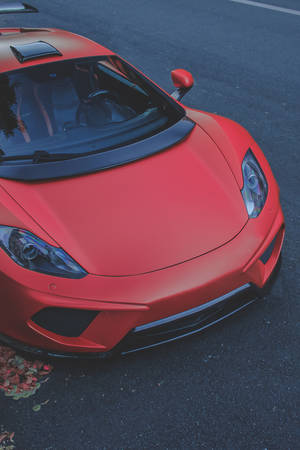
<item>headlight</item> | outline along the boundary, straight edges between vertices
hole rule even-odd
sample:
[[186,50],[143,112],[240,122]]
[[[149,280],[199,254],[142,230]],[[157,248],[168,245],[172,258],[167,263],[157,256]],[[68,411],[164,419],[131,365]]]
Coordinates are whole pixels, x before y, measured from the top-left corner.
[[242,165],[242,169],[244,184],[242,191],[241,190],[242,194],[249,217],[253,218],[257,217],[260,213],[265,203],[267,196],[268,191],[268,187],[267,182],[263,173],[256,159],[251,150],[248,150],[244,158]]
[[60,248],[53,247],[31,233],[27,231],[16,228],[5,226],[0,226],[0,245],[5,252],[19,265],[27,269],[51,275],[69,278],[81,278],[87,275],[83,268],[76,263],[73,259]]

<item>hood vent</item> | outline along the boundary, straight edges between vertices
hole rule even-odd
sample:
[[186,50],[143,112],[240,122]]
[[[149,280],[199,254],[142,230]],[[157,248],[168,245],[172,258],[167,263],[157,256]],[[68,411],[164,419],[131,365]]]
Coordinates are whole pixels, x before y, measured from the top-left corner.
[[9,46],[20,63],[26,62],[30,60],[37,59],[42,57],[57,56],[62,56],[61,52],[51,45],[43,41],[37,41],[35,42],[13,46]]

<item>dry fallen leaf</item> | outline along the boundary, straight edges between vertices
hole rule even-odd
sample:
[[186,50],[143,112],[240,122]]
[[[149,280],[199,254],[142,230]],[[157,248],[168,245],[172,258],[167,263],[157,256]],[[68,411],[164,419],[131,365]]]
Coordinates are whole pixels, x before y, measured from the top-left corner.
[[37,405],[34,405],[32,409],[33,409],[34,412],[36,412],[40,411],[41,407],[41,405],[39,404],[35,404]]
[[10,432],[5,431],[1,432],[0,433],[0,450],[13,450],[15,447],[13,438],[14,438],[15,433],[14,432]]
[[41,410],[41,407],[49,403],[50,400],[49,399],[39,404],[34,405],[32,409],[33,409],[33,411],[37,412]]

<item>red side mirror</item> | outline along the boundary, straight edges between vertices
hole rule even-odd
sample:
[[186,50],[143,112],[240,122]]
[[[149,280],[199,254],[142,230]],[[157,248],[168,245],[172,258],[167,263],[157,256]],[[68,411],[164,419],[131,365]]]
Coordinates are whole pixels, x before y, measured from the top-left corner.
[[171,76],[173,83],[176,88],[180,88],[189,89],[193,86],[194,82],[193,77],[191,73],[183,69],[176,69],[172,71],[171,72]]
[[171,76],[173,83],[176,88],[176,90],[170,95],[174,98],[179,101],[180,101],[185,94],[191,89],[194,83],[193,77],[191,73],[183,69],[176,69],[172,71],[171,72]]

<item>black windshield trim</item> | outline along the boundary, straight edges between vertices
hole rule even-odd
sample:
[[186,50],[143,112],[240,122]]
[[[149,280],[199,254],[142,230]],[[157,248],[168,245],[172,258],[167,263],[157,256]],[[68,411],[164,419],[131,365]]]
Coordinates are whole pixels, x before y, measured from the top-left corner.
[[22,181],[32,181],[56,179],[87,174],[104,170],[136,161],[153,155],[167,149],[183,140],[187,137],[194,127],[195,123],[189,119],[183,118],[170,127],[150,137],[135,143],[96,154],[83,156],[66,160],[49,162],[45,162],[39,165],[30,163],[18,164],[19,165],[5,163],[7,164],[0,166],[0,178],[11,179]]

